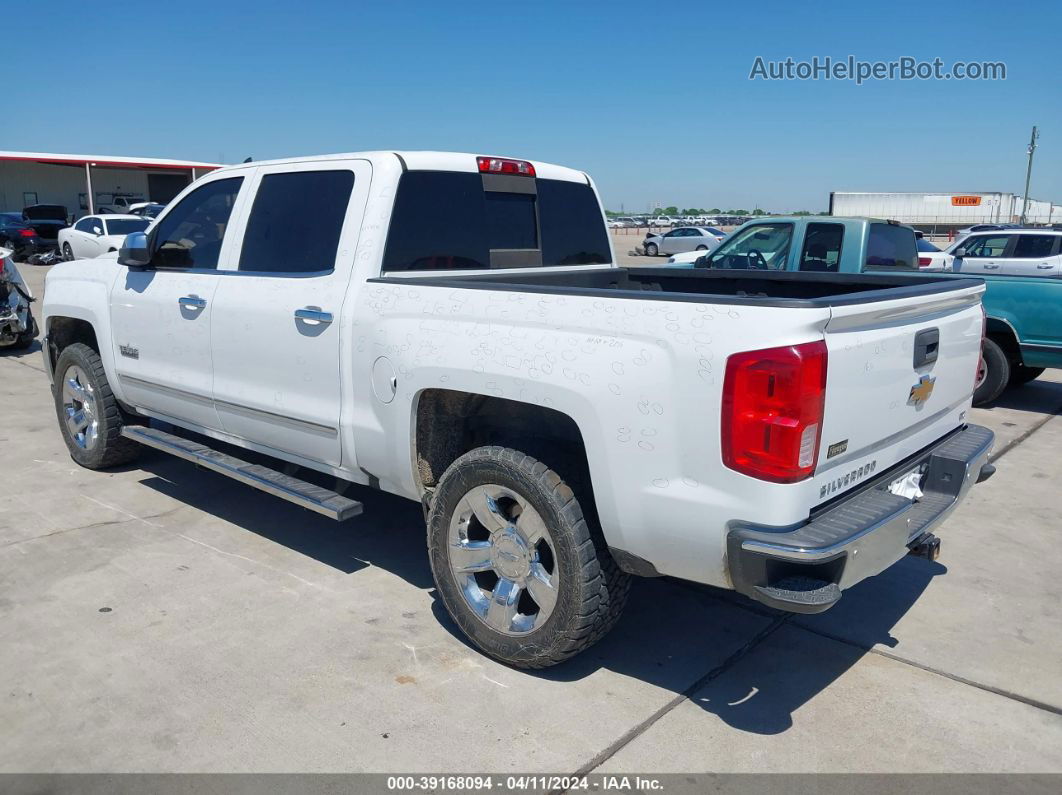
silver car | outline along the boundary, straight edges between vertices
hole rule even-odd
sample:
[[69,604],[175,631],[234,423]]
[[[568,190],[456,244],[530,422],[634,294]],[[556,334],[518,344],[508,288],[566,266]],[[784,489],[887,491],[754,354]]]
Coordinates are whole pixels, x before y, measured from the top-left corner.
[[673,254],[697,250],[707,252],[715,249],[727,234],[714,227],[693,227],[687,226],[674,228],[669,232],[647,236],[644,243],[645,253],[649,256],[655,256],[659,254]]

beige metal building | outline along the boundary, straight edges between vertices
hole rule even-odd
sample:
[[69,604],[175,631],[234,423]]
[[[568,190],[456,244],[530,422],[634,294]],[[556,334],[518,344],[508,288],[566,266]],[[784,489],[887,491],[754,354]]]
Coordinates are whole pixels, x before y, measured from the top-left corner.
[[203,173],[218,168],[219,164],[165,159],[0,151],[0,212],[18,212],[27,206],[35,204],[56,204],[65,206],[70,215],[78,217],[95,212],[101,206],[111,205],[117,195],[133,200],[167,202]]

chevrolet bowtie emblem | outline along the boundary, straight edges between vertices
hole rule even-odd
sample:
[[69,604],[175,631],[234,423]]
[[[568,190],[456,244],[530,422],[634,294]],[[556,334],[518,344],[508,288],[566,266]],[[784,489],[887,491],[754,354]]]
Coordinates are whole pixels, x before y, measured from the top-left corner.
[[909,395],[908,403],[917,407],[921,405],[929,398],[933,391],[935,383],[935,379],[927,375],[923,375],[917,384],[911,387]]

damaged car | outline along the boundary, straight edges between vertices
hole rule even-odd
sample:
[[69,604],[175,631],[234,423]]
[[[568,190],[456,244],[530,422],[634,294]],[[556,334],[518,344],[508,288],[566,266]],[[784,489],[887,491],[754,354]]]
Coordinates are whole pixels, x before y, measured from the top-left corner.
[[36,337],[38,331],[36,322],[32,315],[31,306],[34,300],[30,291],[13,262],[11,249],[0,248],[0,350],[20,350],[28,348]]

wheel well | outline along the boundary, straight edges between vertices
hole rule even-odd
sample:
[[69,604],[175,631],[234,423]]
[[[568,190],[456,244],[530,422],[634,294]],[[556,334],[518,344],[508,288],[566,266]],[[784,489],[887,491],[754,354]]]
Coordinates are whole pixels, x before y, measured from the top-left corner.
[[577,480],[589,486],[589,470],[583,441],[577,425],[570,417],[554,409],[493,396],[441,389],[430,389],[421,393],[418,403],[416,421],[415,459],[421,485],[427,489],[434,487],[448,466],[464,453],[481,446],[498,445],[514,448],[541,460],[567,480]]
[[79,319],[66,317],[54,317],[49,319],[47,334],[50,361],[53,369],[63,349],[74,343],[84,343],[99,353],[99,347],[93,326],[87,321]]
[[1020,347],[1012,327],[1004,321],[988,317],[986,327],[986,335],[1001,347],[1011,362],[1022,364],[1022,357]]

